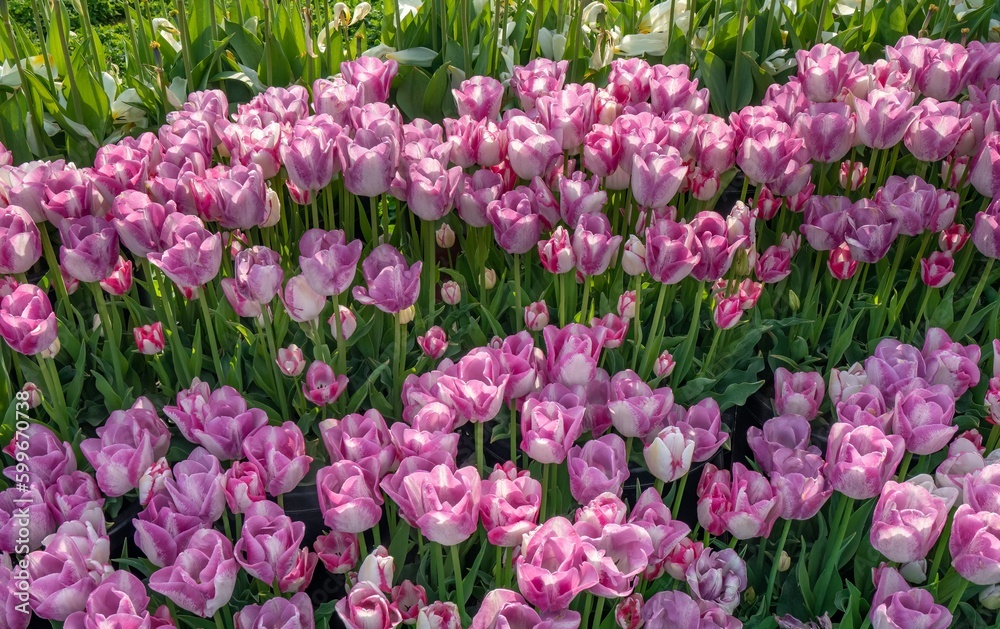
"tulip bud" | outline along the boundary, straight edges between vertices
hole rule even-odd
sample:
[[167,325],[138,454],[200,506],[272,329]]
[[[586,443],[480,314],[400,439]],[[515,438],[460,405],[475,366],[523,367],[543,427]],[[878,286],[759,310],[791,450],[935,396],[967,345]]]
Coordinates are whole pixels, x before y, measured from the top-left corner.
[[845,242],[830,251],[829,257],[827,265],[830,272],[836,279],[841,280],[849,279],[854,275],[857,270],[858,262],[853,259],[849,245]]
[[921,270],[921,278],[925,285],[931,288],[941,288],[947,285],[956,276],[953,271],[954,265],[954,260],[951,253],[947,252],[934,252],[929,256],[920,260]]
[[979,601],[986,609],[993,610],[1000,609],[1000,585],[991,585],[981,592],[979,596]]
[[485,286],[487,290],[491,290],[495,285],[497,280],[497,276],[495,271],[490,268],[485,268]]
[[302,373],[305,367],[305,360],[303,352],[297,345],[292,344],[285,348],[279,348],[277,351],[276,363],[283,374],[290,377],[295,377]]
[[242,231],[238,229],[229,232],[229,253],[231,258],[235,259],[238,253],[244,249],[246,239]]
[[100,285],[104,291],[111,295],[120,296],[128,292],[131,288],[133,279],[132,270],[133,266],[131,260],[127,260],[123,257],[119,255],[118,260],[109,276],[99,281]]
[[839,185],[846,191],[856,191],[865,180],[869,169],[861,162],[852,162],[848,159],[841,163],[839,175]]
[[402,325],[405,325],[413,321],[415,314],[415,307],[412,305],[396,313],[397,322]]
[[60,352],[61,346],[58,336],[47,349],[40,351],[40,356],[43,358],[53,358]]
[[434,360],[441,358],[447,349],[448,343],[445,331],[440,326],[433,326],[422,336],[418,336],[417,340],[418,344],[425,355]]
[[161,353],[165,346],[165,339],[161,322],[155,322],[155,323],[134,328],[133,333],[136,346],[139,353],[146,355],[153,355]]
[[622,268],[628,275],[633,276],[640,275],[646,271],[646,247],[636,235],[632,235],[625,244],[622,256]]
[[615,620],[617,625],[622,629],[638,629],[643,626],[643,619],[641,613],[643,602],[643,598],[641,594],[637,593],[633,594],[620,600],[615,609]]
[[739,294],[728,297],[724,297],[717,302],[714,312],[714,322],[719,329],[729,329],[738,324],[743,312],[740,302]]
[[925,558],[915,561],[911,561],[903,564],[899,569],[900,574],[911,584],[920,584],[927,580],[927,560]]
[[789,570],[791,566],[791,559],[789,555],[786,551],[782,550],[779,561],[778,566],[779,572],[785,572]]
[[435,233],[435,239],[438,247],[445,249],[449,249],[455,244],[456,236],[452,228],[445,222]]
[[549,321],[549,315],[547,306],[544,300],[529,304],[525,309],[525,324],[528,329],[532,331],[540,331],[548,325]]
[[19,285],[18,281],[13,276],[4,276],[0,278],[0,299],[12,293]]
[[384,546],[378,546],[362,563],[358,572],[358,581],[366,581],[374,585],[384,592],[388,593],[392,591],[392,585],[394,574],[394,560]]
[[797,293],[793,290],[789,290],[788,295],[789,306],[793,312],[797,312],[801,307],[801,301]]
[[139,478],[138,487],[139,496],[141,505],[148,505],[153,496],[166,490],[167,481],[173,479],[172,471],[168,462],[162,457],[153,463]]
[[654,374],[658,377],[667,377],[671,375],[676,365],[675,361],[671,353],[665,350],[658,357],[654,366]]
[[274,190],[268,187],[266,190],[266,216],[261,226],[263,228],[271,227],[277,224],[280,220],[281,212],[280,197]]
[[955,223],[940,232],[938,239],[939,245],[942,251],[948,252],[953,255],[962,249],[968,240],[970,235],[966,227],[960,223]]
[[42,400],[41,390],[34,382],[27,382],[22,388],[18,398],[21,401],[27,402],[28,406],[33,409],[38,407]]
[[[357,322],[356,315],[348,307],[341,305],[339,308],[341,331],[342,339],[346,341],[353,335],[357,327]],[[331,331],[335,338],[337,337],[336,328],[335,313],[330,317],[328,321]]]
[[441,298],[447,305],[457,305],[461,300],[461,287],[456,281],[447,281],[442,284],[441,291]]
[[635,291],[625,291],[620,297],[618,301],[618,315],[624,319],[630,319],[636,317],[636,301],[637,299]]

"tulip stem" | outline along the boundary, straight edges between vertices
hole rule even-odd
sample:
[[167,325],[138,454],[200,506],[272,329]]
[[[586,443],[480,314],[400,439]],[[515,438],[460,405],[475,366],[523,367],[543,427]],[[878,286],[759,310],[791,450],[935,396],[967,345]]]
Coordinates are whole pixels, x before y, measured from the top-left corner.
[[393,401],[396,417],[401,419],[402,406],[401,391],[404,368],[404,361],[405,353],[403,350],[404,325],[399,320],[398,312],[394,319],[395,326],[394,331],[394,363],[393,368],[395,375],[393,385]]
[[436,221],[423,221],[424,255],[424,262],[426,275],[428,311],[426,315],[427,325],[429,326],[433,325],[436,306],[435,299],[436,286],[437,282],[436,273],[435,229]]
[[517,445],[518,434],[517,411],[514,401],[510,401],[510,436],[510,460],[516,467],[518,463],[517,456],[518,452]]
[[851,508],[854,500],[845,495],[841,495],[842,500],[830,525],[836,525],[836,531],[829,551],[826,555],[829,559],[818,581],[814,591],[818,594],[816,600],[818,609],[822,610],[826,606],[828,586],[833,575],[838,569],[841,552],[841,548],[847,529],[851,514]]
[[1000,440],[1000,424],[993,424],[986,442],[986,448],[985,452],[988,454],[993,452],[996,448],[998,440]]
[[635,277],[635,316],[633,321],[633,325],[635,330],[635,344],[632,359],[632,370],[635,371],[642,341],[642,324],[640,306],[640,300],[642,288],[641,274]]
[[548,518],[552,511],[551,507],[552,495],[549,491],[552,464],[543,464],[542,492],[543,491],[539,522],[544,523]]
[[583,287],[582,304],[580,312],[580,323],[587,325],[586,324],[588,320],[589,310],[589,301],[591,286],[591,278],[588,276],[584,276]]
[[961,583],[952,598],[948,606],[949,612],[954,613],[961,601],[969,584],[969,580],[962,579]]
[[269,347],[271,367],[275,385],[274,394],[278,399],[283,420],[290,418],[286,395],[282,383],[281,373],[277,360],[278,356],[276,338],[274,332],[274,323],[269,304],[265,304],[262,309],[262,313],[264,320],[263,330],[266,342]]
[[477,469],[481,479],[484,473],[485,463],[483,446],[484,434],[483,422],[475,422],[474,427],[476,446],[476,459]]
[[[213,616],[215,625],[217,629],[225,629],[225,625],[222,618],[221,614],[221,610],[217,610]],[[172,618],[177,618],[176,616],[172,616]]]
[[785,520],[775,551],[764,597],[762,601],[762,611],[766,611],[770,609],[771,599],[782,553],[783,553],[791,525],[792,520]]
[[700,326],[700,313],[704,298],[704,281],[699,281],[696,286],[696,291],[695,302],[687,337],[684,342],[684,351],[681,356],[681,360],[684,360],[683,365],[678,365],[677,374],[675,377],[675,382],[682,382],[686,376],[691,364]]
[[[890,332],[893,324],[899,320],[899,316],[902,311],[906,301],[912,291],[918,273],[921,266],[920,262],[933,235],[933,232],[926,232],[922,239],[917,253],[911,266],[911,270],[903,290],[899,295],[898,300],[891,312],[889,329],[883,331],[886,333]],[[929,286],[925,292],[929,292],[931,290]]]
[[649,339],[650,346],[646,348],[646,351],[641,370],[640,377],[647,378],[654,363],[659,354],[660,344],[659,337],[657,336],[663,307],[668,289],[666,284],[660,284],[659,293],[656,304],[652,321]]
[[686,484],[689,474],[686,474],[680,478],[676,486],[676,490],[671,511],[671,517],[676,519],[678,511],[679,511]]
[[437,575],[437,584],[439,601],[447,601],[447,594],[445,586],[445,575],[443,555],[443,548],[440,543],[431,542],[432,550],[434,556]]
[[897,477],[897,482],[901,483],[905,481],[907,471],[908,471],[913,455],[912,451],[907,451],[901,463]]
[[934,575],[937,575],[946,548],[949,542],[953,518],[948,518],[939,538],[930,567],[930,570],[926,573],[929,579],[933,580]]
[[514,269],[515,299],[514,304],[515,312],[514,314],[515,328],[519,333],[523,328],[524,320],[524,311],[521,284],[521,254],[514,254]]
[[581,626],[589,626],[594,627],[591,617],[594,595],[588,592],[584,594],[584,607],[582,615],[583,623]]
[[201,294],[197,297],[206,326],[206,334],[208,337],[214,363],[217,373],[217,380],[220,385],[223,383],[223,372],[216,338],[210,312],[207,305],[205,292],[202,289]]
[[111,357],[113,369],[116,380],[116,386],[120,386],[124,387],[125,382],[122,375],[121,362],[122,357],[117,334],[109,313],[102,289],[98,283],[90,282],[88,285],[94,296],[96,306],[105,336],[105,347],[111,346]]
[[995,260],[994,258],[989,258],[978,283],[975,288],[968,306],[962,318],[956,331],[960,334],[964,335],[967,326],[978,304],[979,299],[985,286],[989,279]]
[[467,621],[466,618],[464,588],[459,551],[459,544],[450,546],[450,552],[455,580],[455,588],[457,599],[456,603],[458,606],[464,625]]
[[662,497],[665,484],[662,479],[656,478],[654,482],[654,487],[658,495]]
[[35,357],[39,367],[45,386],[47,390],[44,397],[48,397],[48,391],[52,391],[52,398],[54,403],[50,404],[52,408],[52,419],[58,427],[64,441],[71,441],[72,436],[67,420],[67,408],[58,374],[54,368],[54,358],[44,358],[36,353]]

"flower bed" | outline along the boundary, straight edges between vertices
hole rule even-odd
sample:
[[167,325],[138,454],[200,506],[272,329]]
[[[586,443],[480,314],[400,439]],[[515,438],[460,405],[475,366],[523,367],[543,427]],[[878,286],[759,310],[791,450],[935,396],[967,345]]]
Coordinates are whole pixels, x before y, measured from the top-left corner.
[[1000,579],[994,452],[1000,439],[1000,322],[994,260],[1000,256],[1000,58],[996,44],[903,38],[871,65],[826,43],[797,53],[797,75],[726,119],[710,113],[710,94],[684,66],[615,60],[604,85],[569,82],[566,63],[539,59],[514,69],[508,85],[477,75],[453,90],[457,118],[407,120],[389,100],[398,64],[369,57],[345,63],[331,80],[268,90],[233,109],[220,91],[194,92],[162,129],[100,148],[92,167],[56,161],[3,166],[0,188],[0,327],[9,487],[0,494],[3,626],[26,627],[32,618],[67,626],[309,627],[341,622],[350,627],[627,627],[974,626],[995,621]]

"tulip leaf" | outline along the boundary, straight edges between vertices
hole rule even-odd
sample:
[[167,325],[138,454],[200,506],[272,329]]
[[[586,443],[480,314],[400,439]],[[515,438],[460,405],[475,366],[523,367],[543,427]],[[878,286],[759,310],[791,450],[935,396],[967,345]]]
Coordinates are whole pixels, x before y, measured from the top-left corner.
[[314,612],[315,624],[316,629],[329,629],[330,625],[330,621],[335,611],[336,600],[330,600],[317,607]]
[[396,101],[405,116],[411,120],[421,117],[423,113],[423,96],[427,91],[431,78],[425,71],[414,66],[402,80],[396,93]]
[[389,366],[389,362],[382,362],[374,369],[365,382],[351,397],[347,405],[347,413],[357,413],[368,396],[373,382],[379,377],[382,371],[386,370]]
[[447,97],[451,96],[449,89],[449,70],[450,66],[447,62],[438,68],[432,76],[424,93],[422,101],[422,110],[424,115],[435,122],[440,122],[443,116],[443,105]]
[[406,560],[409,554],[411,546],[411,534],[412,530],[408,523],[401,518],[397,519],[397,529],[390,531],[390,536],[391,540],[387,549],[390,556],[394,558],[395,564],[399,566],[405,566],[407,562]]

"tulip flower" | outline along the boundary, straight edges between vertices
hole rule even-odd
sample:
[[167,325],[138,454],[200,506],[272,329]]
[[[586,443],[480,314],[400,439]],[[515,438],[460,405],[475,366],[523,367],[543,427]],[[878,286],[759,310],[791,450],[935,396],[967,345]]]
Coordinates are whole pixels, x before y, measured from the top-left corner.
[[958,490],[950,487],[937,488],[929,475],[919,475],[903,483],[886,482],[875,508],[871,533],[871,545],[891,561],[903,563],[917,561],[926,557],[933,547],[945,524],[952,506],[957,498]]
[[667,205],[678,191],[687,174],[688,168],[683,162],[681,155],[675,148],[667,146],[660,152],[656,150],[643,151],[634,155],[632,163],[631,186],[636,202],[641,206],[649,208],[661,208]]
[[838,96],[859,64],[858,52],[845,53],[832,44],[816,44],[811,50],[798,50],[795,55],[798,66],[798,79],[808,99],[814,102],[828,102]]
[[253,246],[238,253],[234,262],[234,269],[237,291],[246,299],[263,304],[268,304],[280,290],[284,276],[278,253],[264,246]]
[[481,491],[481,481],[475,468],[470,467],[454,470],[443,464],[434,466],[430,471],[412,473],[401,481],[412,525],[418,528],[427,539],[449,547],[458,544],[469,538],[478,526]]
[[235,614],[233,621],[237,629],[263,629],[267,627],[280,626],[284,629],[313,629],[315,625],[313,606],[308,595],[300,592],[288,599],[280,597],[272,598],[259,605],[247,605]]
[[547,612],[566,610],[577,594],[598,584],[598,573],[594,566],[586,561],[586,546],[568,520],[558,516],[550,519],[537,529],[525,537],[520,555],[516,558],[514,564],[519,589],[532,604]]
[[326,569],[333,574],[343,574],[354,568],[359,559],[359,546],[357,536],[352,534],[332,532],[318,537],[313,544],[313,548]]
[[360,57],[356,60],[342,63],[340,68],[343,79],[358,90],[358,104],[381,103],[387,100],[392,81],[398,70],[398,63],[391,59],[383,61],[375,57]]
[[853,101],[857,119],[857,139],[864,145],[874,149],[888,149],[900,143],[907,129],[917,115],[911,108],[914,96],[911,91],[888,89],[871,89],[864,99],[858,98]]
[[622,240],[621,236],[611,236],[611,229],[609,220],[602,214],[592,214],[586,213],[579,218],[573,233],[573,251],[575,255],[577,268],[584,276],[592,276],[601,275],[608,267]]
[[576,259],[569,233],[561,224],[552,233],[548,240],[540,240],[537,245],[539,257],[543,268],[547,271],[554,274],[562,274],[570,271],[576,266]]
[[39,259],[42,251],[41,246],[40,233],[29,213],[24,209],[14,204],[0,210],[0,258],[0,274],[18,274],[27,272]]
[[359,286],[353,288],[353,294],[356,300],[365,305],[374,305],[384,312],[391,314],[397,313],[413,305],[419,293],[420,283],[420,274],[422,263],[418,261],[408,266],[404,258],[395,248],[388,244],[377,246],[362,263],[362,268],[368,288]]
[[417,338],[417,342],[424,354],[433,360],[437,360],[444,354],[447,349],[448,345],[447,337],[443,329],[438,326],[434,326],[428,330],[426,334]]
[[299,483],[306,474],[313,459],[305,454],[304,436],[295,423],[285,421],[281,426],[262,426],[250,434],[243,442],[243,452],[246,457],[257,469],[266,487],[268,494],[275,496],[289,492]]
[[849,243],[845,242],[831,250],[827,262],[827,266],[832,276],[839,280],[844,280],[849,279],[857,272],[858,261],[854,259]]
[[118,257],[118,241],[116,232],[107,220],[94,215],[64,220],[60,232],[62,243],[60,250],[60,263],[69,275],[82,282],[97,282],[111,275]]
[[454,281],[446,281],[441,286],[441,300],[448,305],[457,305],[461,300],[462,293],[460,285]]
[[953,518],[949,548],[952,558],[952,564],[959,575],[977,585],[992,585],[1000,583],[1000,554],[996,550],[1000,541],[1000,516],[990,511],[976,511],[972,505],[964,504],[959,507]]
[[764,423],[762,428],[752,427],[747,430],[747,441],[762,471],[769,474],[773,471],[775,463],[781,451],[807,451],[813,454],[819,454],[819,450],[810,445],[811,432],[809,422],[805,417],[795,414],[786,414],[768,420]]
[[868,172],[868,168],[860,162],[850,162],[849,160],[842,162],[839,173],[838,180],[840,187],[846,191],[857,191],[866,179]]
[[582,432],[584,408],[579,406],[568,408],[557,402],[551,401],[538,401],[529,397],[522,410],[522,438],[521,447],[530,458],[541,463],[563,463],[569,450]]
[[526,328],[535,332],[541,331],[547,327],[549,322],[549,317],[548,308],[544,300],[532,303],[525,307],[524,320]]
[[716,552],[708,549],[685,570],[685,579],[695,598],[701,601],[713,603],[725,611],[731,613],[739,603],[740,594],[747,586],[746,564],[733,549],[726,549]]
[[169,429],[157,415],[155,408],[147,398],[141,396],[129,410],[113,412],[104,425],[97,429],[97,438],[85,439],[81,444],[81,451],[95,469],[98,484],[103,492],[111,497],[120,496],[138,487],[140,477],[158,459],[167,455],[170,438]]
[[595,378],[600,353],[606,333],[602,328],[595,329],[581,324],[571,324],[561,328],[546,326],[543,331],[547,351],[546,358],[546,366],[550,378],[567,386],[584,385]]
[[581,504],[586,504],[601,494],[606,493],[621,495],[622,487],[629,474],[625,453],[625,441],[614,433],[587,442],[583,447],[575,446],[569,450],[567,460],[570,476],[570,488],[572,496]]
[[775,373],[775,411],[780,414],[796,414],[810,420],[816,417],[824,397],[824,384],[821,374],[814,372],[799,372],[793,373],[780,366]]
[[253,431],[267,423],[267,415],[262,409],[249,408],[244,398],[233,387],[223,386],[212,392],[207,384],[196,378],[191,387],[178,393],[176,406],[169,405],[164,407],[164,412],[177,426],[183,436],[189,441],[200,445],[221,460],[239,459],[242,455],[242,443]]
[[368,197],[376,197],[388,191],[397,165],[399,148],[395,137],[380,137],[371,130],[361,128],[356,131],[353,139],[344,134],[337,137],[337,153],[341,163],[345,186],[352,194]]
[[223,490],[228,508],[235,513],[245,513],[252,504],[265,500],[266,496],[263,482],[256,467],[249,463],[242,461],[235,461],[225,473],[223,481]]
[[175,213],[167,216],[160,238],[165,247],[162,252],[154,251],[148,253],[147,257],[151,263],[157,267],[180,287],[194,289],[206,284],[218,275],[222,256],[222,243],[220,234],[212,234],[206,230],[201,220],[196,217]]
[[247,509],[240,538],[236,543],[233,550],[236,561],[251,576],[269,584],[291,572],[294,567],[306,526],[301,522],[291,520],[276,503],[265,500],[254,503]]
[[[384,419],[378,411],[371,409],[362,414],[350,414],[340,420],[328,419],[320,423],[319,430],[331,460],[347,460],[364,464],[367,469],[377,475],[376,480],[380,480],[390,469],[397,460],[397,453],[392,441],[389,430]],[[370,468],[366,462],[371,463],[375,466]]]
[[[44,540],[54,533],[60,524],[46,502],[46,491],[37,486],[23,487],[19,488],[15,486],[0,492],[0,550],[5,553],[14,553],[17,549],[32,551],[41,548]],[[84,511],[92,506],[91,500],[83,505]],[[63,475],[60,479],[68,479],[70,475]]]
[[814,160],[825,163],[834,163],[840,161],[853,146],[855,133],[855,123],[850,106],[844,103],[818,103],[810,106],[807,112],[798,114],[794,120],[795,133],[804,139],[806,148]]
[[885,482],[894,474],[903,457],[905,444],[904,439],[897,435],[885,435],[877,427],[871,426],[854,427],[838,421],[831,428],[827,447],[828,477],[833,488],[851,498],[862,500],[879,495]]
[[65,626],[86,628],[99,627],[105,624],[119,624],[123,626],[154,626],[164,618],[167,612],[166,607],[162,607],[154,614],[150,614],[147,610],[150,601],[145,586],[139,578],[124,570],[119,570],[114,572],[95,588],[87,600],[86,608],[70,615],[66,620]]
[[992,259],[1000,259],[1000,204],[994,201],[985,212],[976,213],[975,221],[971,236],[973,244],[980,253]]
[[22,284],[0,300],[0,335],[14,351],[27,355],[35,355],[47,349],[57,340],[57,321],[46,293],[33,284]]
[[320,507],[324,514],[324,523],[335,532],[357,534],[365,531],[377,524],[382,514],[382,499],[380,493],[375,490],[373,484],[374,478],[355,462],[348,460],[341,460],[321,469],[317,474],[317,489],[319,493]]
[[300,253],[300,264],[302,272],[313,291],[321,295],[338,295],[346,290],[354,280],[357,264],[360,258],[362,247],[360,240],[354,240],[347,244],[343,231],[333,230],[328,232],[318,229],[310,229],[304,233],[299,243]]
[[180,553],[173,565],[156,571],[149,578],[149,588],[166,596],[179,607],[204,618],[210,617],[227,604],[232,596],[239,567],[233,556],[232,543],[220,533],[212,529],[204,529],[193,534],[187,549]]
[[953,271],[954,265],[954,260],[950,252],[934,252],[927,257],[920,260],[921,270],[921,278],[925,285],[930,288],[942,288],[950,283],[955,276]]
[[509,462],[503,465],[497,464],[491,474],[482,484],[482,493],[480,505],[480,515],[490,543],[502,547],[511,547],[521,544],[522,536],[535,528],[539,513],[542,495],[542,487],[539,481],[530,477],[527,471],[517,471],[513,464]]
[[476,76],[461,82],[459,89],[453,89],[452,93],[460,116],[468,115],[477,120],[486,119],[498,119],[504,90],[502,83],[491,77]]
[[916,388],[906,393],[898,393],[893,416],[893,432],[903,438],[906,444],[906,449],[916,454],[932,454],[942,449],[958,431],[958,427],[951,424],[955,413],[953,392],[945,385],[933,385],[928,388]]
[[305,359],[302,351],[296,344],[292,344],[285,348],[279,348],[277,351],[276,363],[283,374],[290,377],[295,377],[302,373],[305,368]]

